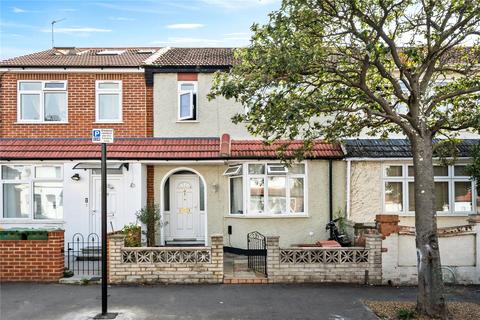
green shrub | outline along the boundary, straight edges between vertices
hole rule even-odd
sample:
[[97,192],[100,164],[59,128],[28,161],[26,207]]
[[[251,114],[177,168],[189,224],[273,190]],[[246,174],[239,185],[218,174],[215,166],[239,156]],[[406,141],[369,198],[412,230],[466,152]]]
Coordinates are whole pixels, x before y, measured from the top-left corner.
[[398,310],[397,315],[398,319],[403,320],[410,320],[415,319],[415,311],[407,308],[403,308]]
[[125,246],[128,247],[139,247],[141,244],[141,227],[135,224],[128,224],[130,225],[125,225],[122,230],[122,232],[125,236]]
[[159,205],[155,204],[148,204],[136,213],[137,219],[147,227],[146,235],[147,239],[147,246],[155,246],[155,230],[160,221],[161,216],[160,215],[160,209]]

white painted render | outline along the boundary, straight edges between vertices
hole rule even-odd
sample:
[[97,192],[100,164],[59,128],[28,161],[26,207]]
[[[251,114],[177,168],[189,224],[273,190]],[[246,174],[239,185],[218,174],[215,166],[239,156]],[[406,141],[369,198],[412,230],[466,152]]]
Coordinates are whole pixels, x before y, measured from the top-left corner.
[[156,73],[154,76],[154,137],[218,137],[225,133],[230,134],[233,139],[251,139],[252,137],[247,131],[244,125],[237,125],[232,123],[231,118],[237,113],[245,112],[243,107],[234,101],[219,97],[209,102],[207,96],[212,85],[213,73],[198,73],[198,80],[197,103],[197,120],[193,121],[178,121],[178,88],[177,73]]

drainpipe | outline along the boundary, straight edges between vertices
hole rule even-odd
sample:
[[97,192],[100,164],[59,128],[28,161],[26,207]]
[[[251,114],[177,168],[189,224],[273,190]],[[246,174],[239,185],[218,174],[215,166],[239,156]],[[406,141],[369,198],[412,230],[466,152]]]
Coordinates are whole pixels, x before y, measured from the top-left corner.
[[350,201],[351,181],[351,159],[347,160],[346,188],[346,218],[347,220],[350,219]]
[[[329,218],[331,222],[333,219],[333,163],[332,159],[329,159]],[[330,229],[330,239],[334,238],[333,237],[333,231],[334,230]]]

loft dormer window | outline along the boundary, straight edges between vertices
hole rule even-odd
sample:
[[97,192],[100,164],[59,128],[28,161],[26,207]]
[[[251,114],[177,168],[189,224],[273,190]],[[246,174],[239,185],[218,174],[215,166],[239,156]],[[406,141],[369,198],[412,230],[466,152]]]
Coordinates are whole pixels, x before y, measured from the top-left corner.
[[178,102],[179,100],[178,109],[178,121],[193,121],[197,120],[197,81],[179,81],[178,84]]
[[17,121],[21,123],[38,123],[67,122],[67,81],[32,81],[23,80],[18,81],[17,102]]

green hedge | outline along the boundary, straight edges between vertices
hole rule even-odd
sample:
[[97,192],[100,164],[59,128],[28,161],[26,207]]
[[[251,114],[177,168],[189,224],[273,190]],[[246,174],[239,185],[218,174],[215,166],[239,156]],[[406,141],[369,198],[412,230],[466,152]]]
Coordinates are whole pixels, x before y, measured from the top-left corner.
[[11,229],[13,230],[4,230],[0,231],[0,240],[48,240],[48,231],[44,230],[20,230],[22,229],[17,230]]

